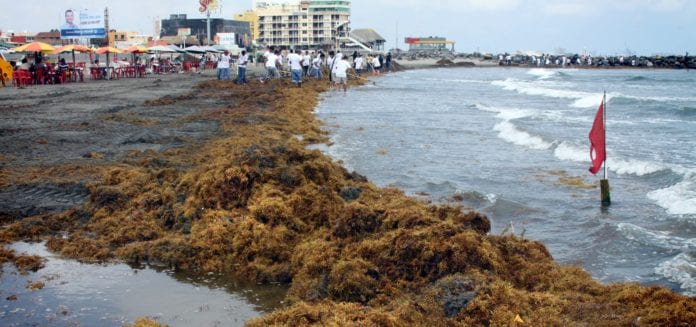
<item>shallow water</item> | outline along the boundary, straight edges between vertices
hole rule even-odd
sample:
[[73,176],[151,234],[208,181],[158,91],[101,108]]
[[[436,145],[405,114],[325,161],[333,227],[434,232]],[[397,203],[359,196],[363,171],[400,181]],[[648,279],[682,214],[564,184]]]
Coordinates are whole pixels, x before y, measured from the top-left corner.
[[[285,286],[262,286],[245,283],[235,279],[215,274],[195,275],[172,271],[145,267],[134,267],[124,264],[101,265],[80,263],[73,260],[65,260],[46,250],[44,243],[30,243],[18,242],[11,246],[18,253],[37,254],[47,259],[46,266],[38,272],[20,276],[10,265],[5,265],[0,280],[0,326],[121,326],[125,323],[131,323],[138,317],[151,317],[162,323],[172,326],[242,326],[245,321],[271,311],[283,305],[283,299],[287,290]],[[32,291],[25,287],[29,282],[43,281],[46,285],[43,289]],[[16,300],[8,300],[12,296],[16,296]]]
[[[332,136],[332,145],[323,150],[348,168],[366,176],[380,186],[396,186],[411,194],[425,195],[434,202],[452,201],[472,207],[488,215],[493,224],[493,234],[505,230],[544,242],[558,262],[582,266],[603,282],[635,281],[647,284],[660,284],[689,295],[696,295],[696,92],[696,72],[657,70],[574,70],[486,68],[482,69],[450,68],[409,71],[385,76],[363,87],[352,89],[346,95],[334,92],[326,95],[317,109],[317,116],[324,121]],[[612,189],[612,205],[606,209],[600,206],[598,187],[598,178],[587,171],[590,165],[588,134],[605,89],[607,93],[607,145],[609,178]],[[451,200],[455,193],[464,201]]]

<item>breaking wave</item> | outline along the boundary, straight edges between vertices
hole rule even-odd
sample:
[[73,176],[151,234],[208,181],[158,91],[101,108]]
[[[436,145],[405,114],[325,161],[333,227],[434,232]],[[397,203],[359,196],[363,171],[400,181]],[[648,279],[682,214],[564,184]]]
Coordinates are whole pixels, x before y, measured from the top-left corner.
[[696,172],[691,171],[685,174],[683,180],[674,185],[648,193],[648,198],[654,201],[660,206],[666,209],[668,213],[676,215],[696,215]]
[[696,296],[696,252],[684,252],[667,261],[664,262],[658,266],[655,270],[656,273],[665,277],[671,281],[679,284],[682,289],[684,294],[688,296]]
[[603,94],[568,90],[556,89],[542,86],[532,82],[526,82],[517,80],[513,78],[509,78],[503,81],[493,81],[491,85],[499,86],[506,90],[515,91],[521,94],[541,96],[556,98],[561,98],[575,100],[571,106],[581,108],[588,108],[598,106],[602,99]]

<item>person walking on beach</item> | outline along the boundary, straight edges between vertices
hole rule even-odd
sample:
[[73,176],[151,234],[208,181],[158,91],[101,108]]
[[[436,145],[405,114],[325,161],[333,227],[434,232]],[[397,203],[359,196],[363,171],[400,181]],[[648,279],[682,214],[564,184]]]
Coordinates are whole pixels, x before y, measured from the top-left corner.
[[240,85],[246,84],[246,66],[248,62],[249,58],[248,54],[247,54],[246,50],[242,50],[240,57],[239,56],[238,68],[237,83]]
[[218,61],[217,67],[218,71],[218,80],[230,80],[230,70],[229,72],[231,58],[229,55],[229,51],[225,50],[223,54],[220,57]]
[[263,80],[269,80],[277,78],[279,74],[277,66],[279,60],[278,51],[274,51],[276,52],[269,52],[266,57],[265,67],[266,69],[266,75]]
[[292,81],[296,86],[300,87],[302,82],[302,57],[292,49],[291,49],[287,59],[290,67],[292,77]]
[[322,52],[317,57],[313,59],[312,64],[312,70],[313,76],[315,76],[317,80],[321,80],[322,70],[322,66],[325,56]]
[[359,76],[362,71],[362,69],[364,61],[361,54],[358,54],[354,60],[354,68],[357,75]]
[[392,56],[391,52],[388,52],[386,56],[386,70],[389,72],[393,71],[392,70]]
[[335,63],[333,73],[334,71],[334,84],[337,91],[342,87],[345,94],[347,91],[347,71],[351,68],[351,64],[347,60],[347,58],[341,58]]
[[333,82],[333,69],[336,61],[336,57],[334,52],[335,51],[331,50],[328,55],[327,64],[329,71],[329,81],[332,82]]
[[376,56],[372,58],[373,74],[375,76],[380,76],[380,74],[381,64],[378,56]]
[[309,51],[303,51],[302,54],[302,61],[303,77],[308,77],[309,75],[309,71],[312,61],[312,59],[309,53]]

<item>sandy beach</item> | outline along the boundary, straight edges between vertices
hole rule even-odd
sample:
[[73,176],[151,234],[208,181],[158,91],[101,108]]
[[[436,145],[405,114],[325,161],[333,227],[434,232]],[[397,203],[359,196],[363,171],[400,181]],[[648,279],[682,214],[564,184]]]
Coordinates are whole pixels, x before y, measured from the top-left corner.
[[[327,81],[308,81],[299,89],[286,80],[261,83],[254,78],[247,86],[214,79],[213,70],[198,74],[149,75],[144,78],[0,89],[0,220],[3,225],[0,236],[3,246],[18,241],[46,241],[49,249],[66,257],[89,262],[120,261],[162,265],[185,271],[230,273],[256,283],[288,283],[287,307],[247,323],[251,326],[324,324],[331,325],[516,325],[518,318],[530,325],[689,325],[696,319],[696,301],[663,288],[624,284],[601,285],[579,268],[557,265],[542,243],[515,236],[489,235],[490,223],[484,215],[453,205],[431,205],[406,196],[400,190],[378,188],[357,172],[349,171],[316,150],[309,150],[306,146],[329,141],[313,112],[320,94],[329,90]],[[0,259],[33,270],[41,269],[41,258],[27,256],[2,248]],[[435,60],[399,61],[404,68],[427,68],[437,64]],[[251,64],[250,75],[259,76],[264,70]]]

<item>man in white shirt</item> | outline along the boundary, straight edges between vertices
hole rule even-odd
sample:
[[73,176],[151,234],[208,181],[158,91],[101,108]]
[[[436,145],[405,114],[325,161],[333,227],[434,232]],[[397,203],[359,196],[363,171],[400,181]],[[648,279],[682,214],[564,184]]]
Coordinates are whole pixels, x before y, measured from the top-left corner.
[[356,72],[357,75],[361,75],[360,74],[362,70],[364,60],[361,54],[358,54],[354,61],[354,68]]
[[317,57],[312,60],[312,72],[313,76],[316,76],[317,80],[321,80],[321,74],[324,57],[324,53],[321,53],[317,55]]
[[302,54],[302,61],[303,77],[305,77],[309,76],[309,69],[311,65],[312,61],[308,51],[303,51]]
[[228,50],[225,50],[223,54],[220,56],[217,67],[218,69],[218,79],[221,80],[230,80],[230,70],[229,72],[231,58]]
[[291,48],[289,56],[287,57],[288,61],[288,65],[290,66],[292,77],[292,82],[300,88],[302,81],[302,62],[303,58]]
[[378,56],[374,56],[372,60],[373,71],[373,75],[378,76],[380,75],[381,65],[380,61],[379,63],[379,58]]
[[238,67],[237,83],[240,85],[246,84],[246,66],[248,62],[248,58],[249,58],[247,53],[246,50],[242,50],[242,51],[240,55],[238,64],[237,69]]
[[266,58],[265,69],[266,67],[266,75],[264,79],[267,80],[274,79],[279,77],[279,73],[277,68],[277,64],[279,60],[278,52],[277,50],[274,52],[269,52]]
[[344,92],[347,92],[347,72],[351,67],[350,63],[344,58],[342,58],[335,63],[333,72],[334,74],[334,82],[337,90],[339,90],[342,84]]

